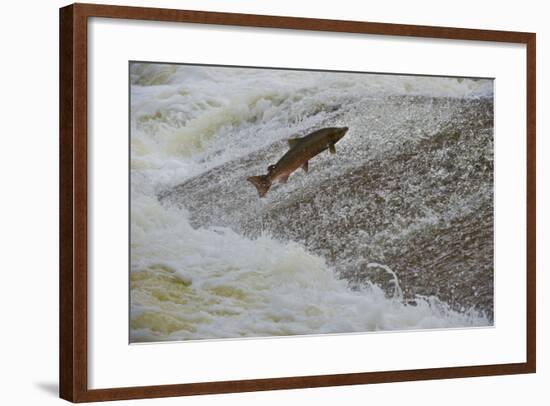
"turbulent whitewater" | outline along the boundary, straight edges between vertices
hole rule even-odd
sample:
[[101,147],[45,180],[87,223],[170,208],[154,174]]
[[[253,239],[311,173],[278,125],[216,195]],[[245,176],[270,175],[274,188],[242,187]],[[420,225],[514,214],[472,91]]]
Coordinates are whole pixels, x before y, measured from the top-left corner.
[[[130,70],[130,305],[131,342],[274,336],[485,326],[493,324],[493,80],[485,79],[451,78],[133,63]],[[287,139],[306,135],[324,127],[349,127],[334,156],[325,151],[309,161],[309,173],[294,171],[286,184],[275,184],[263,200],[246,177],[264,172],[288,150]]]

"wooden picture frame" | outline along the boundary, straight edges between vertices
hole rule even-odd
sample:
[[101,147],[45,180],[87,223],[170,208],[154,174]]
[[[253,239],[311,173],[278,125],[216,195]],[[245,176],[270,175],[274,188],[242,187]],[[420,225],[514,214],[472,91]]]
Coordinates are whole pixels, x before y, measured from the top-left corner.
[[[536,194],[535,182],[536,76],[536,35],[532,33],[377,23],[256,15],[83,4],[74,4],[60,9],[60,276],[60,397],[73,402],[84,402],[284,389],[363,384],[513,374],[534,373],[536,369],[536,232],[535,228]],[[237,26],[246,27],[272,28],[426,38],[513,43],[526,45],[527,92],[525,101],[527,120],[526,214],[527,236],[526,291],[526,362],[520,363],[374,372],[227,381],[100,389],[88,389],[88,236],[88,127],[88,48],[88,19],[92,17]]]

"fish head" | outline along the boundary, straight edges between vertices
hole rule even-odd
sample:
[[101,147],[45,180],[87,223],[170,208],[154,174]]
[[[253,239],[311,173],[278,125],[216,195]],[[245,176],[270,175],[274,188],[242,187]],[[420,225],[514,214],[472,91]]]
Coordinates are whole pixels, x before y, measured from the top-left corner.
[[338,129],[337,127],[332,135],[331,133],[331,138],[334,143],[338,142],[340,139],[344,137],[344,136],[347,132],[349,128],[347,127],[338,127]]

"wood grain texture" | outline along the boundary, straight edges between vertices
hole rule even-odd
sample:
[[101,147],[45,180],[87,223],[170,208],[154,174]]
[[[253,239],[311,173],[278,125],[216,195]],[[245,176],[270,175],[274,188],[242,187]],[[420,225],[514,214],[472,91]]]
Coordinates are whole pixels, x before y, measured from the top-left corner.
[[[60,9],[60,192],[60,358],[60,397],[73,402],[84,402],[207,394],[376,383],[528,373],[536,372],[536,218],[535,211],[536,191],[535,162],[536,148],[536,38],[533,33],[375,23],[256,15],[82,4],[75,4]],[[96,17],[269,28],[305,30],[477,41],[520,43],[527,45],[527,169],[527,264],[527,343],[525,363],[360,373],[214,382],[92,390],[88,389],[87,330],[87,157],[87,22],[89,17]]]
[[502,375],[520,374],[532,372],[524,362],[517,364],[506,364],[469,367],[460,367],[378,372],[292,377],[268,379],[199,383],[121,388],[115,388],[92,390],[82,394],[78,401],[84,402],[135,399],[229,393],[257,391],[291,389],[354,385],[423,380],[444,379]]
[[526,219],[527,228],[526,233],[527,240],[526,242],[527,298],[527,326],[526,330],[527,338],[527,364],[531,372],[536,372],[536,34],[529,35],[527,46],[527,99],[526,103],[527,115],[527,155],[526,159],[527,165],[526,171],[527,185],[526,208],[527,206]]
[[60,248],[60,397],[72,401],[78,401],[80,395],[88,391],[87,378],[87,56],[87,17],[79,6],[73,5],[60,9]]
[[399,36],[468,40],[521,43],[528,43],[531,33],[519,32],[487,30],[426,26],[340,20],[333,20],[308,18],[232,13],[211,12],[154,8],[148,8],[91,4],[77,4],[78,8],[84,13],[90,16],[111,18],[207,24],[286,29],[357,33],[365,34]]
[[73,258],[72,244],[73,240],[73,157],[72,150],[74,129],[73,124],[73,89],[74,85],[73,70],[73,30],[72,11],[74,7],[70,6],[60,10],[60,50],[59,61],[60,65],[59,78],[59,119],[60,123],[59,150],[60,157],[59,176],[60,185],[59,206],[59,234],[60,263],[59,286],[60,293],[59,302],[60,315],[59,332],[60,349],[59,354],[59,366],[60,397],[69,400],[73,399],[74,384],[73,380],[74,372],[74,363],[72,358],[74,351],[73,318],[74,303],[72,266]]

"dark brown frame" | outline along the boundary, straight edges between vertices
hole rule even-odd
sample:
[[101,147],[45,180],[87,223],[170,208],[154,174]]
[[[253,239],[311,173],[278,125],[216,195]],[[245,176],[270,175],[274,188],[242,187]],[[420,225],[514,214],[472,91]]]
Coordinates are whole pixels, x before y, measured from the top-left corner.
[[[536,129],[536,35],[531,33],[346,21],[164,9],[84,4],[74,4],[60,9],[60,298],[60,397],[73,402],[84,402],[238,392],[346,385],[529,373],[536,372],[536,172],[535,151]],[[527,90],[526,106],[527,116],[527,214],[527,261],[526,266],[527,296],[526,362],[521,363],[425,369],[260,379],[101,389],[89,389],[87,383],[87,312],[87,33],[88,17],[95,17],[273,28],[463,40],[501,42],[527,44]]]

